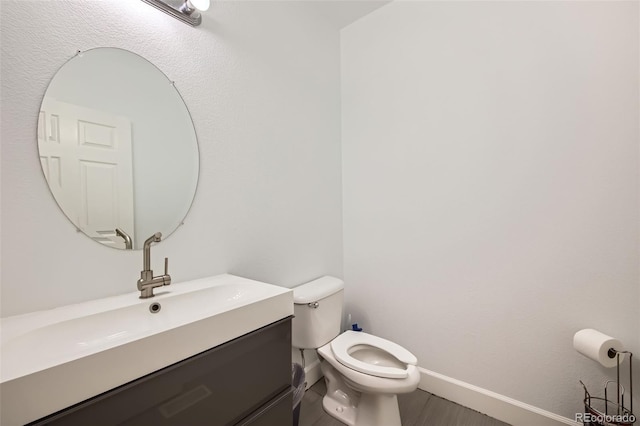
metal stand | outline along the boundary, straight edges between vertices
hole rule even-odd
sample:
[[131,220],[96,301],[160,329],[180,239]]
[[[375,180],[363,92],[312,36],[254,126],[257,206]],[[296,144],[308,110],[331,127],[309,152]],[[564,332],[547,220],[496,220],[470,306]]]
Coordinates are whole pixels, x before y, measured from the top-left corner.
[[[610,358],[616,357],[617,362],[616,371],[616,401],[610,400],[608,396],[608,387],[614,381],[606,381],[604,389],[604,398],[594,397],[590,395],[584,383],[580,381],[583,386],[585,393],[584,401],[585,409],[584,425],[591,426],[630,426],[634,424],[636,420],[633,410],[633,395],[632,360],[633,354],[628,351],[617,351],[610,349],[608,353]],[[625,389],[620,383],[620,354],[629,354],[629,383],[630,399],[629,408],[625,408]]]

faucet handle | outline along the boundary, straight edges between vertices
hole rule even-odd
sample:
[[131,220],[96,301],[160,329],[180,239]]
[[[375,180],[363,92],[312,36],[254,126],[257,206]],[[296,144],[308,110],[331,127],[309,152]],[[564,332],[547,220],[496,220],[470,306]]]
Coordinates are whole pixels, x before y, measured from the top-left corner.
[[165,264],[164,273],[165,275],[169,275],[168,272],[168,257],[165,257]]

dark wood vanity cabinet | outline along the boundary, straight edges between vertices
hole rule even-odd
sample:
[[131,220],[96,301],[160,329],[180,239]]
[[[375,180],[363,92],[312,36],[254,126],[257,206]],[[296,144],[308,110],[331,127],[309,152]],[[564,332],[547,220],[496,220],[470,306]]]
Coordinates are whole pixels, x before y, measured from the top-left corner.
[[292,424],[291,347],[291,317],[279,321],[114,389],[32,423],[30,425],[59,425],[98,426],[102,425],[151,426],[173,425],[177,426],[206,425],[287,426]]

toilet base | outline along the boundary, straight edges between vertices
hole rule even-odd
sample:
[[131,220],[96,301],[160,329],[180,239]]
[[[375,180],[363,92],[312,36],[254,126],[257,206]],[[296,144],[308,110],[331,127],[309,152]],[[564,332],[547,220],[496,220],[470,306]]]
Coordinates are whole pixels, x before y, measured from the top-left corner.
[[401,426],[401,422],[397,399],[397,395],[366,394],[362,394],[358,406],[355,407],[343,404],[329,395],[323,396],[323,409],[330,415],[348,426]]
[[326,395],[323,398],[323,409],[330,415],[348,426],[355,426],[356,414],[357,406],[360,399],[360,393],[353,390],[348,387],[339,373],[329,364],[325,360],[321,360],[321,368],[327,389]]
[[362,393],[357,409],[355,426],[401,426],[401,421],[397,399],[397,395],[393,394],[366,394]]
[[327,388],[327,392],[323,399],[323,408],[330,415],[348,426],[401,426],[401,422],[397,398],[397,394],[363,393],[352,388],[344,379],[327,361],[323,360],[321,364]]
[[338,420],[343,423],[349,426],[355,426],[356,414],[356,407],[345,405],[327,395],[323,396],[323,407],[326,413],[330,415]]

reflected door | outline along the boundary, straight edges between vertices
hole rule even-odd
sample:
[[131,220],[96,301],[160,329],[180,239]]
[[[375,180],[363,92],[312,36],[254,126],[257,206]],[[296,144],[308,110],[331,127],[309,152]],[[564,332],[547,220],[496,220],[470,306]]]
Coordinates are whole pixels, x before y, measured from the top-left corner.
[[115,228],[120,228],[133,238],[134,232],[133,183],[131,133],[131,122],[125,118],[48,98],[42,104],[38,129],[40,158],[45,176],[53,194],[64,212],[78,228],[100,243],[119,248],[125,248],[123,239],[116,235]]

